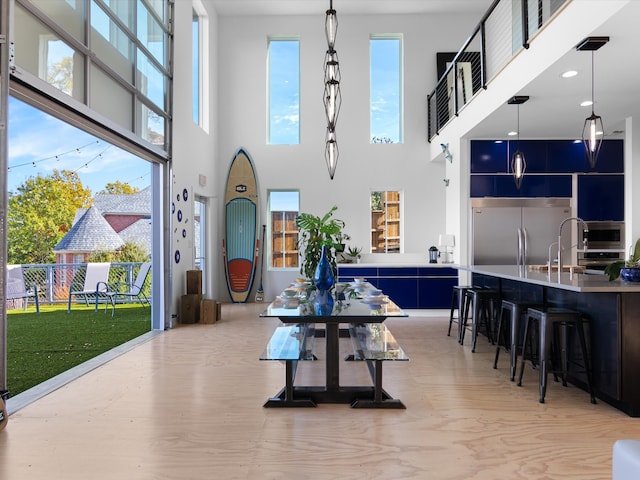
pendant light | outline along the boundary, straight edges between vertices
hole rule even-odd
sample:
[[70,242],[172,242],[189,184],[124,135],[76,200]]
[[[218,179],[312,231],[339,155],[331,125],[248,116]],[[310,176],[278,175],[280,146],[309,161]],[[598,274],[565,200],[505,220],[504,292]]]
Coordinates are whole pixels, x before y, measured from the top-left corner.
[[585,152],[589,161],[591,168],[595,168],[604,133],[602,118],[594,113],[594,107],[595,102],[594,95],[594,52],[604,45],[609,41],[609,37],[587,37],[575,47],[580,51],[591,51],[591,101],[592,111],[590,116],[585,119],[582,135],[582,139],[585,147]]
[[325,158],[330,177],[333,180],[337,164],[338,156],[338,149],[335,129],[341,104],[341,100],[340,83],[341,77],[337,52],[335,50],[335,42],[338,22],[336,12],[333,8],[333,1],[331,0],[329,8],[326,12],[325,27],[328,48],[325,55],[324,80],[324,104],[327,121],[327,125],[325,143]]
[[513,176],[516,187],[519,191],[526,169],[526,160],[524,154],[519,149],[520,130],[519,121],[519,108],[521,104],[526,102],[529,98],[529,96],[513,96],[507,103],[511,105],[515,104],[517,107],[517,137],[516,150],[511,158],[510,169]]

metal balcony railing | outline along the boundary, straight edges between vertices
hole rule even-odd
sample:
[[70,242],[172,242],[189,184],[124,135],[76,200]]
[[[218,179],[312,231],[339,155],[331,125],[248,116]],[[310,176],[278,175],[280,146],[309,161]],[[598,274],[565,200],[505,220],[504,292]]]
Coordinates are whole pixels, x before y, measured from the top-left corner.
[[529,48],[529,43],[535,34],[564,6],[573,0],[495,0],[460,50],[455,54],[438,54],[438,81],[434,89],[427,97],[428,119],[428,139],[429,143],[479,92],[485,89],[492,78],[496,76],[521,48]]
[[[66,303],[71,288],[75,291],[80,290],[84,282],[87,264],[82,262],[73,264],[22,264],[25,285],[28,289],[33,285],[37,286],[40,305],[47,304]],[[142,263],[136,262],[111,263],[108,285],[132,285],[135,280],[137,272]],[[8,308],[22,308],[22,299],[9,300]],[[147,280],[145,287],[146,294],[150,299],[151,281]]]

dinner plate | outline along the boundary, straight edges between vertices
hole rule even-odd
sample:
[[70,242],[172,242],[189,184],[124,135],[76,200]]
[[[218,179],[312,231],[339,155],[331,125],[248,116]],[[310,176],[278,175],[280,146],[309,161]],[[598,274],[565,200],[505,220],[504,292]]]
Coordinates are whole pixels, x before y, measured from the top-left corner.
[[298,296],[290,296],[282,295],[278,295],[277,298],[285,302],[290,302],[296,300],[298,300]]
[[362,302],[368,304],[375,305],[379,305],[389,303],[386,297],[382,295],[372,297],[370,296],[362,298]]

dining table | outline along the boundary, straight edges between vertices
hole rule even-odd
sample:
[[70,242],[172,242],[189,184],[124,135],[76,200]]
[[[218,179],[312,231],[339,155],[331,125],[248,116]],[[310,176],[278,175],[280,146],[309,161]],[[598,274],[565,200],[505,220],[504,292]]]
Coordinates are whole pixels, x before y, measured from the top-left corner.
[[[274,334],[260,360],[285,360],[287,365],[285,386],[265,403],[264,407],[314,407],[319,403],[340,403],[349,404],[354,408],[406,408],[400,400],[392,398],[382,387],[382,364],[386,361],[409,361],[408,357],[383,322],[389,318],[400,318],[409,316],[388,297],[365,282],[343,286],[334,296],[326,292],[313,292],[307,297],[305,289],[299,289],[300,294],[290,295],[281,294],[260,314],[261,318],[277,318],[285,325],[295,327],[295,334],[281,335]],[[324,357],[325,371],[325,385],[294,386],[297,363],[301,360],[317,360],[316,353],[311,351],[313,340],[325,337]],[[373,386],[340,385],[340,365],[351,361],[364,361],[367,365]],[[299,355],[289,353],[283,356],[273,353],[282,350],[282,342],[287,341],[288,349],[293,335],[299,348]],[[350,338],[354,353],[340,359],[340,340]],[[376,295],[369,295],[368,291],[374,291]]]

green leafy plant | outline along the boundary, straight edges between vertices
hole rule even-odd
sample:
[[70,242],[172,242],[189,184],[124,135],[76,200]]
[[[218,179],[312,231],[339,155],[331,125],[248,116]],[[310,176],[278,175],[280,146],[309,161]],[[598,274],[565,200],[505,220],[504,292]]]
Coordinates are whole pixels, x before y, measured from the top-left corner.
[[322,253],[322,246],[327,246],[327,254],[335,275],[337,273],[336,262],[336,251],[340,249],[344,239],[345,235],[342,231],[345,225],[344,221],[332,217],[336,211],[338,206],[333,206],[325,215],[321,217],[308,213],[300,213],[296,219],[296,224],[299,230],[299,238],[297,247],[301,257],[300,273],[307,278],[313,278],[314,273]]
[[633,249],[630,253],[629,259],[625,260],[619,260],[614,262],[610,264],[605,268],[604,273],[609,276],[609,281],[612,281],[618,278],[620,274],[620,270],[623,268],[640,268],[640,239],[638,239],[635,244]]
[[352,259],[357,259],[361,257],[362,248],[360,247],[353,247],[349,246],[346,252],[347,256],[354,258]]

